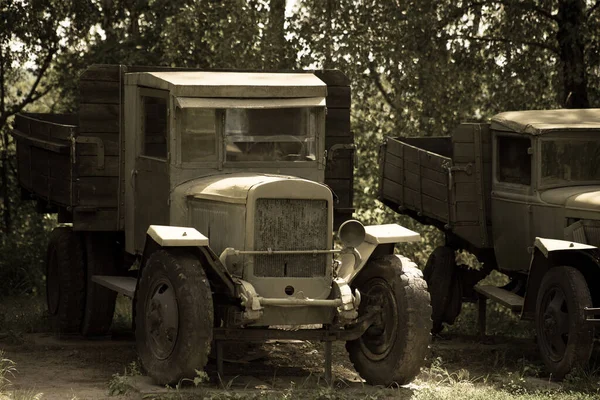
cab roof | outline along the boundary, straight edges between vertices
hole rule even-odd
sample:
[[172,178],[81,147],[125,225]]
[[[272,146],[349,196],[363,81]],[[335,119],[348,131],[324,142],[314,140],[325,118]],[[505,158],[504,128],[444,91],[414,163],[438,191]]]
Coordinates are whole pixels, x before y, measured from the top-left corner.
[[169,90],[174,96],[191,97],[228,98],[287,98],[310,97],[325,97],[327,93],[327,85],[312,73],[278,73],[191,71],[170,71],[168,72],[152,72],[128,73],[125,77],[125,83],[129,85],[135,85],[164,90]]
[[496,130],[513,132],[534,135],[544,135],[542,134],[558,131],[587,131],[600,129],[600,109],[558,109],[554,110],[543,110],[521,111],[505,112],[495,115],[491,121],[491,128]]

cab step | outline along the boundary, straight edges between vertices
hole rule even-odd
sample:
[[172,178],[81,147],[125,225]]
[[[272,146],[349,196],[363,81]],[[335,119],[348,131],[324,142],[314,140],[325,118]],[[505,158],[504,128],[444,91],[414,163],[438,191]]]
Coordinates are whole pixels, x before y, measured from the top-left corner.
[[520,312],[522,309],[524,301],[523,297],[502,288],[491,285],[479,285],[474,287],[475,291],[486,298],[503,305],[508,308],[514,312]]
[[137,284],[137,279],[132,277],[97,275],[92,276],[92,281],[100,285],[124,295],[130,298],[134,298],[135,291]]
[[479,333],[482,340],[485,339],[486,333],[487,301],[489,299],[506,307],[516,313],[521,312],[524,302],[524,298],[512,292],[502,288],[491,285],[478,285],[473,288],[479,294],[478,299],[478,303],[479,307],[478,318]]

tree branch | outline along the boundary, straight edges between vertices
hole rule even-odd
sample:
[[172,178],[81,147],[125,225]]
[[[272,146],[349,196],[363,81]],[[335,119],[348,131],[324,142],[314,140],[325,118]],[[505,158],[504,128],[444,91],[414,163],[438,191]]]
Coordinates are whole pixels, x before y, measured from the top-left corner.
[[558,22],[558,16],[536,5],[531,2],[527,2],[511,0],[494,0],[496,1],[480,2],[471,2],[471,6],[481,6],[490,5],[490,3],[495,3],[501,5],[507,6],[516,7],[523,10],[532,11],[545,18]]
[[478,41],[488,42],[511,43],[527,45],[544,49],[551,51],[556,54],[560,54],[560,50],[553,46],[543,43],[532,41],[523,40],[519,41],[505,38],[497,37],[491,37],[485,36],[477,37],[479,36],[457,35],[452,35],[449,39],[460,39]]
[[401,110],[394,104],[393,99],[383,86],[380,75],[376,71],[376,67],[374,63],[370,61],[369,66],[369,74],[373,80],[377,88],[381,94],[385,101],[391,109],[395,111],[399,116],[402,115]]
[[53,57],[57,49],[51,48],[48,52],[39,70],[35,81],[31,87],[26,97],[20,102],[12,107],[6,114],[9,116],[13,115],[19,112],[27,105],[37,100],[46,94],[47,94],[50,89],[48,89],[41,93],[36,93],[38,87],[43,77],[50,66]]
[[586,18],[590,19],[589,18],[594,12],[595,11],[600,7],[600,0],[597,0],[593,6],[589,8],[587,12],[586,13]]
[[[0,115],[4,115],[3,114],[5,110],[5,82],[4,59],[4,53],[0,47]],[[3,125],[0,125],[0,129],[1,127]]]

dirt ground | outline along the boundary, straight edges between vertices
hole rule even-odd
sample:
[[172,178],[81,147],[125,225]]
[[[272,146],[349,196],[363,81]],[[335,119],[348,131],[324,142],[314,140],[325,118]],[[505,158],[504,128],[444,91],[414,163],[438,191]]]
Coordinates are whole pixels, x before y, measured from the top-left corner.
[[[333,350],[334,393],[325,383],[323,377],[323,346],[319,343],[300,341],[271,341],[265,344],[252,346],[234,345],[225,350],[225,377],[219,380],[214,363],[207,365],[208,381],[201,389],[188,385],[178,390],[154,385],[149,378],[142,376],[128,376],[125,381],[133,388],[124,396],[109,397],[109,383],[115,374],[124,374],[126,368],[137,361],[133,334],[125,333],[98,340],[87,340],[75,338],[59,340],[50,334],[25,334],[16,344],[3,340],[0,345],[5,357],[14,361],[18,372],[11,379],[15,399],[33,399],[32,394],[43,393],[42,400],[67,399],[72,400],[117,398],[144,399],[182,398],[182,393],[189,398],[261,398],[270,392],[272,398],[305,398],[302,393],[309,392],[308,398],[392,398],[396,399],[423,398],[456,398],[455,392],[463,396],[465,390],[475,390],[478,384],[493,394],[502,393],[501,399],[520,398],[519,393],[532,393],[539,390],[552,394],[569,393],[572,389],[549,381],[540,362],[534,340],[495,336],[483,342],[474,336],[452,335],[434,340],[431,347],[431,354],[416,381],[405,387],[388,389],[374,388],[364,384],[349,362],[343,343],[334,343]],[[587,389],[584,397],[551,397],[586,399],[596,398]],[[450,394],[437,396],[435,391],[445,387]],[[590,384],[597,386],[599,381],[594,377]],[[422,396],[427,390],[435,396]],[[285,396],[293,390],[293,396]],[[490,398],[481,394],[480,398]]]
[[[18,371],[12,379],[13,389],[20,392],[43,393],[44,400],[65,399],[108,399],[108,385],[114,374],[123,374],[127,366],[136,361],[135,344],[131,334],[124,334],[99,340],[69,339],[60,340],[49,334],[30,334],[24,336],[19,344],[0,343],[6,357],[14,361]],[[258,394],[264,391],[293,389],[298,391],[326,387],[323,378],[323,349],[321,344],[302,341],[272,341],[263,345],[248,347],[234,345],[225,353],[225,379],[218,380],[214,364],[209,364],[207,372],[211,380],[207,385],[210,391],[224,390]],[[432,382],[444,383],[444,380],[467,375],[467,377],[486,376],[499,371],[522,370],[525,363],[532,368],[538,368],[534,362],[523,361],[536,358],[536,346],[532,340],[508,338],[494,338],[482,344],[476,337],[456,337],[434,340],[430,359],[422,373],[414,383],[403,388],[390,389],[389,398],[410,398],[415,390]],[[372,388],[364,384],[349,363],[343,343],[335,343],[333,350],[335,384],[336,390],[363,398],[371,392],[381,395],[381,388]],[[155,398],[173,391],[153,384],[147,377],[135,376],[127,379],[135,389],[125,397],[130,398]],[[191,394],[197,389],[183,388]]]

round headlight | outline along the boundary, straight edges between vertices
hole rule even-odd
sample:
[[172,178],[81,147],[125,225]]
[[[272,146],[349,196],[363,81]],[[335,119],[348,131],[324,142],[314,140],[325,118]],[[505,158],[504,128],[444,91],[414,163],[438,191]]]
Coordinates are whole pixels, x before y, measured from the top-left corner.
[[365,237],[365,229],[363,225],[359,221],[353,220],[348,220],[341,225],[339,229],[338,234],[340,240],[344,246],[349,247],[356,247],[360,245],[364,241]]

